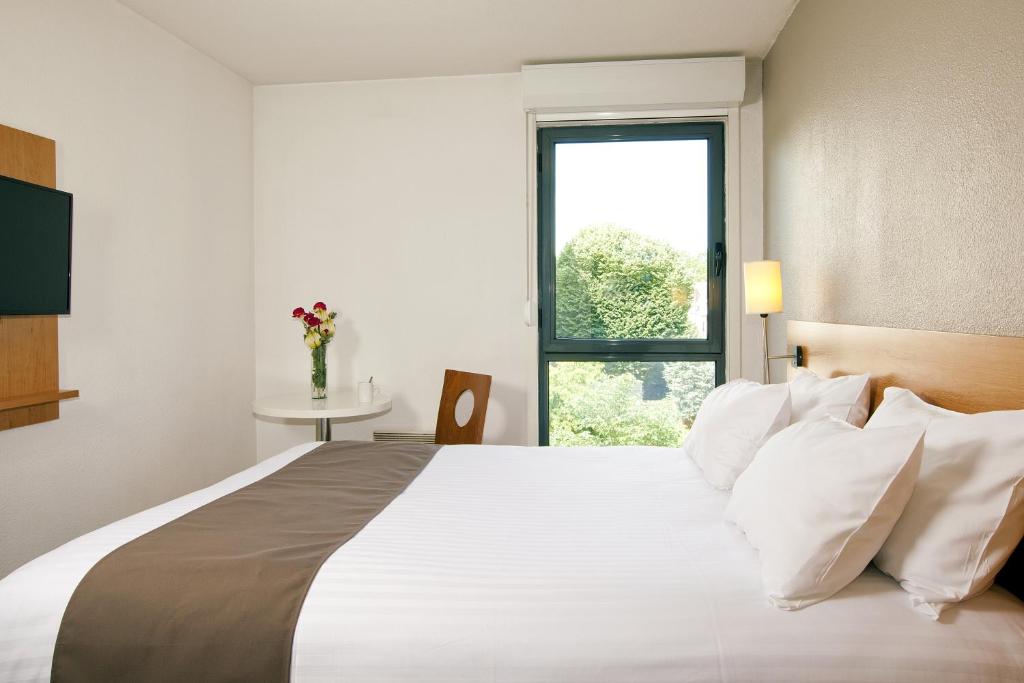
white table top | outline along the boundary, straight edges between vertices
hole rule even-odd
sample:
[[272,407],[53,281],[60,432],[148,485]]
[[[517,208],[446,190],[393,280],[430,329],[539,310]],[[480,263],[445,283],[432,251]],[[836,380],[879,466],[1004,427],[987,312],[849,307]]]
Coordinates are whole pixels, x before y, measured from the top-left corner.
[[279,395],[256,399],[251,406],[256,415],[268,417],[318,419],[369,416],[385,412],[391,409],[391,399],[385,395],[378,395],[372,403],[358,403],[355,390],[336,389],[328,388],[328,398],[315,400],[311,398],[309,392]]

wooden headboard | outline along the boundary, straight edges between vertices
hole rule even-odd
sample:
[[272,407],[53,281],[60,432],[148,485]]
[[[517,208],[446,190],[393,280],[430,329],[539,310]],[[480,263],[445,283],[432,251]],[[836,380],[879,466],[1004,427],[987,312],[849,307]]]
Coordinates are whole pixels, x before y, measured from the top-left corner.
[[[1006,337],[796,321],[787,321],[787,343],[804,347],[804,365],[823,378],[870,372],[872,392],[872,411],[881,401],[885,386],[899,386],[911,390],[929,403],[952,410],[969,413],[986,411],[1024,409],[1024,337]],[[1024,543],[1022,543],[996,580],[1024,600]]]
[[899,386],[911,390],[929,403],[960,412],[970,413],[997,410],[1024,409],[1024,337],[1006,337],[796,321],[787,321],[788,344],[804,346],[804,365],[822,377],[871,373],[872,409],[880,404],[885,386]]

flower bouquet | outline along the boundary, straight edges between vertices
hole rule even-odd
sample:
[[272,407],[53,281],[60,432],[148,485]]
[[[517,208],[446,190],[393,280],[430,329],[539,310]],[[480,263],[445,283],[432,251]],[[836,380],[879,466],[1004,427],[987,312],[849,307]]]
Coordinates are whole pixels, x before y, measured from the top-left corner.
[[312,363],[311,382],[313,399],[326,399],[327,391],[326,346],[333,339],[335,332],[335,320],[337,313],[329,310],[324,302],[318,302],[313,305],[312,310],[307,312],[301,307],[295,308],[292,312],[292,317],[299,320],[303,325],[305,345],[311,349]]

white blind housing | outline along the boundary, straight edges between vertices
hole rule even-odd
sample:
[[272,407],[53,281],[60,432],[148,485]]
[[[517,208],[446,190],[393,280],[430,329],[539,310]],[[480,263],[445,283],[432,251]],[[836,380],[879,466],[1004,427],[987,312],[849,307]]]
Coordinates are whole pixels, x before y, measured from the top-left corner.
[[524,109],[536,112],[577,112],[611,110],[691,109],[734,107],[742,103],[745,87],[745,61],[743,57],[709,58],[554,64],[522,66]]

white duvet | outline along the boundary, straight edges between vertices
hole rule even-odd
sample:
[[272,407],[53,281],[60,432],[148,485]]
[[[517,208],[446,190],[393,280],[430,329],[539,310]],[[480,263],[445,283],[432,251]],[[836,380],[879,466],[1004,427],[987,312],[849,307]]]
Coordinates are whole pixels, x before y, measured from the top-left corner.
[[[560,683],[726,681],[882,681],[1024,681],[1024,605],[998,588],[949,610],[935,623],[910,608],[906,595],[892,580],[871,569],[835,597],[801,611],[784,612],[768,606],[761,587],[756,553],[737,530],[721,520],[728,493],[712,490],[689,459],[678,450],[647,448],[570,449],[451,445],[442,449],[409,488],[321,567],[302,610],[293,646],[292,681]],[[46,681],[60,618],[71,593],[92,564],[123,543],[205,503],[264,476],[316,446],[310,443],[290,450],[215,485],[87,534],[33,561],[0,581],[0,681]]]

